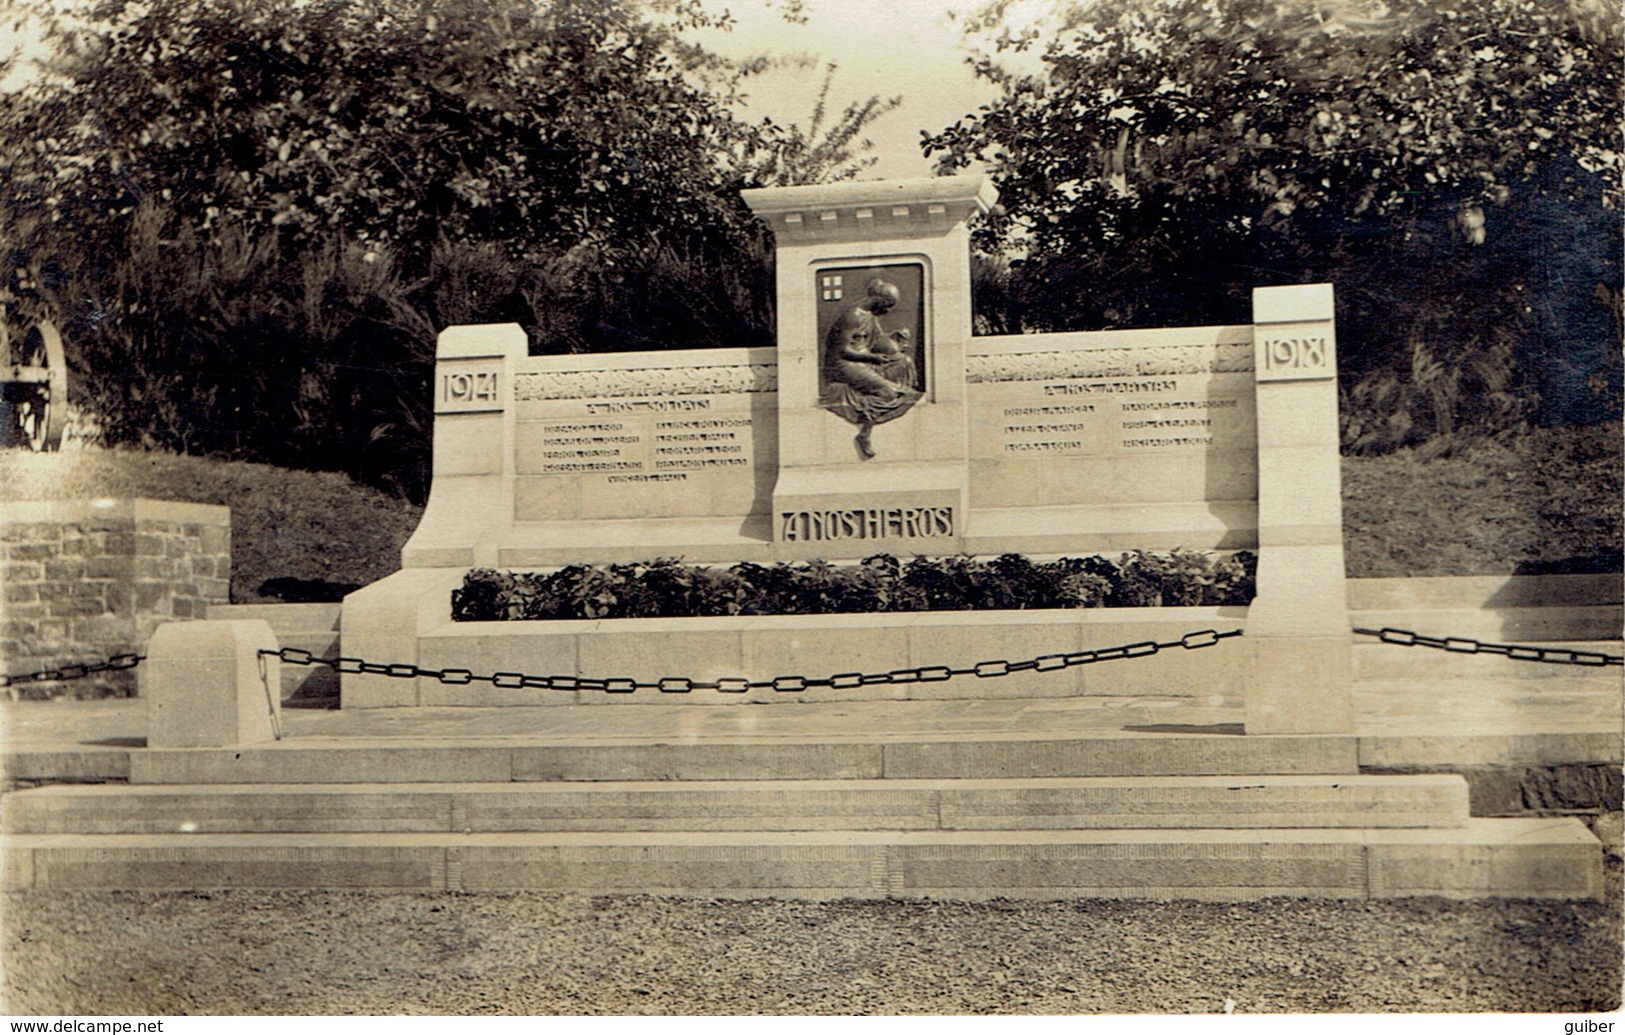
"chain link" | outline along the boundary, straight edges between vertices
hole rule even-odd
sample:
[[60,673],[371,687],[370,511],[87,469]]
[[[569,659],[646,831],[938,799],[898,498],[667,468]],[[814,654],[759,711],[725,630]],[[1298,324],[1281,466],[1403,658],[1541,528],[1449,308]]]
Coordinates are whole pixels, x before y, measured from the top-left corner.
[[120,653],[99,662],[64,665],[60,668],[46,669],[30,673],[9,675],[0,675],[0,689],[38,682],[62,681],[83,678],[105,671],[127,670],[136,667],[146,657],[133,653]]
[[1531,646],[1483,642],[1465,637],[1431,637],[1407,630],[1386,627],[1379,630],[1354,628],[1356,634],[1375,637],[1386,643],[1405,646],[1422,646],[1454,653],[1471,654],[1487,654],[1506,657],[1513,660],[1592,667],[1618,666],[1625,665],[1625,656],[1560,648],[1544,648]]
[[[792,674],[757,680],[729,676],[705,681],[679,677],[639,680],[623,677],[592,679],[568,675],[534,676],[512,671],[481,675],[466,668],[429,669],[406,663],[377,663],[354,657],[321,658],[302,648],[261,649],[258,654],[278,657],[282,662],[299,666],[322,665],[347,674],[371,674],[394,678],[432,678],[445,685],[466,685],[478,682],[505,689],[585,690],[624,695],[642,690],[684,695],[700,689],[737,695],[758,689],[793,694],[812,689],[850,689],[863,686],[939,682],[962,676],[994,678],[1027,671],[1046,672],[1108,661],[1148,657],[1172,648],[1191,650],[1214,646],[1224,639],[1242,635],[1242,629],[1221,632],[1207,628],[1168,642],[1143,641],[1112,647],[1042,655],[1016,662],[995,658],[962,668],[934,665],[872,673],[847,672],[816,679]],[[1625,656],[1569,649],[1485,642],[1465,637],[1434,637],[1387,626],[1379,630],[1355,628],[1354,633],[1395,645],[1428,647],[1453,653],[1503,656],[1513,660],[1592,667],[1625,666]],[[24,674],[0,675],[0,689],[33,683],[80,679],[102,672],[134,669],[146,656],[122,652],[99,662],[71,664]]]
[[845,672],[819,678],[791,674],[755,680],[737,676],[707,680],[670,676],[647,680],[619,677],[589,679],[571,675],[534,676],[512,671],[480,675],[466,668],[429,669],[410,664],[383,664],[350,657],[324,659],[298,648],[263,649],[259,652],[293,665],[325,665],[343,673],[380,675],[395,678],[429,678],[450,686],[485,682],[502,689],[545,689],[565,691],[596,691],[617,694],[652,691],[668,694],[687,694],[698,690],[741,695],[753,690],[769,690],[780,693],[799,693],[811,689],[851,689],[864,686],[940,682],[962,676],[994,678],[1027,671],[1051,671],[1112,660],[1148,657],[1172,648],[1191,650],[1214,646],[1225,639],[1242,635],[1242,630],[1219,631],[1207,628],[1168,642],[1142,641],[1121,646],[1046,655],[1019,661],[995,659],[960,668],[937,665],[870,673]]

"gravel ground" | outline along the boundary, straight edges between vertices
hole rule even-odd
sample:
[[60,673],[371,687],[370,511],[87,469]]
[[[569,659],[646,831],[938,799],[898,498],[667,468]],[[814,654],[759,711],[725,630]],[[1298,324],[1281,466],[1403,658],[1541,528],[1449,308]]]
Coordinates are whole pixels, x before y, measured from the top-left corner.
[[1276,900],[1244,904],[1113,902],[720,901],[631,896],[243,891],[143,893],[16,893],[5,896],[3,1008],[14,1015],[357,1014],[943,1014],[1178,1013],[1249,1012],[1599,1012],[1619,1009],[1622,983],[1619,861],[1610,865],[1608,903]]

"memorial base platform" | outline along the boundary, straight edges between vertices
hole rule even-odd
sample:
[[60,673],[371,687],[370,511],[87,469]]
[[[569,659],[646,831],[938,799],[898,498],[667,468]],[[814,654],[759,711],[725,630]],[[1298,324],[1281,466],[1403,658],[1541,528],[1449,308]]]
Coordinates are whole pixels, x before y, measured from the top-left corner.
[[[1603,846],[1577,817],[1472,817],[1466,778],[1441,754],[1428,772],[1374,773],[1367,757],[1408,757],[1416,769],[1430,745],[1504,763],[1587,761],[1606,737],[1560,726],[1546,732],[1527,710],[1513,732],[1480,717],[1474,730],[1437,722],[1431,739],[1380,732],[1393,713],[1362,720],[1375,732],[1342,736],[1242,736],[1238,707],[1127,697],[1112,699],[825,703],[786,708],[469,708],[288,712],[285,740],[233,749],[167,749],[101,745],[124,759],[128,783],[52,784],[5,795],[5,886],[13,889],[280,887],[475,890],[521,889],[739,897],[1122,898],[1242,900],[1284,895],[1345,898],[1411,896],[1596,898],[1603,893]],[[42,781],[47,744],[36,739],[32,756],[15,743],[7,761],[15,779],[28,756]],[[100,708],[101,733],[117,728],[116,709]]]

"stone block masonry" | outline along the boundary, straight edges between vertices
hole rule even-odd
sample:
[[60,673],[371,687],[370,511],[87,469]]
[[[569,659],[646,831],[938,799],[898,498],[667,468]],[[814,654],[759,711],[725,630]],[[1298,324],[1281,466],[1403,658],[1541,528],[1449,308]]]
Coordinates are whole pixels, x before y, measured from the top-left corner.
[[[156,628],[167,620],[205,618],[208,607],[228,602],[230,574],[230,513],[228,507],[138,499],[7,502],[0,509],[0,671],[13,674],[101,660],[118,653],[143,651]],[[108,671],[68,683],[31,683],[15,691],[40,697],[66,694],[132,696],[137,692],[134,670]]]

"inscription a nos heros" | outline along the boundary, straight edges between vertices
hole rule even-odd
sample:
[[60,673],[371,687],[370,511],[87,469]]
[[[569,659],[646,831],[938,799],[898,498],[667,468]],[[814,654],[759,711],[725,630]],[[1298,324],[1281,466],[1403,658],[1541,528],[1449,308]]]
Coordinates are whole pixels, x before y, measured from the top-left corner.
[[786,541],[820,541],[850,539],[949,537],[954,535],[954,507],[935,507],[855,509],[851,510],[783,512],[781,516],[781,540]]

